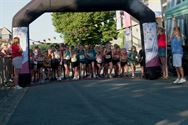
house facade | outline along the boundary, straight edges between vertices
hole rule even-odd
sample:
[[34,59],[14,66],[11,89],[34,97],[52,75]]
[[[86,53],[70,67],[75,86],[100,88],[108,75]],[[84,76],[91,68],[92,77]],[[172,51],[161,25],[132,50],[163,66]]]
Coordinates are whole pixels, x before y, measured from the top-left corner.
[[0,29],[0,40],[2,41],[9,42],[11,40],[12,36],[12,34],[10,30],[9,30],[5,27],[1,28]]

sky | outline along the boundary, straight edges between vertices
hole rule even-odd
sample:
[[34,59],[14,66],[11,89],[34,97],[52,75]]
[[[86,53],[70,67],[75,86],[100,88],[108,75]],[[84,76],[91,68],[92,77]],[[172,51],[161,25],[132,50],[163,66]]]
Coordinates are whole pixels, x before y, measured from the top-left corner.
[[[30,24],[29,29],[30,27],[30,39],[34,40],[35,41],[41,41],[45,39],[51,38],[51,39],[55,37],[60,41],[60,34],[56,33],[55,30],[55,29],[52,23],[51,17],[51,13],[45,13]],[[12,24],[12,19],[15,14],[29,2],[32,0],[0,0],[0,28],[5,27],[9,29],[11,32]]]
[[[56,41],[62,42],[63,40],[59,38],[60,34],[56,33],[55,30],[54,26],[52,24],[51,16],[50,14],[52,13],[45,13],[30,24],[29,29],[30,27],[30,39],[34,40],[35,41],[43,41],[44,39],[46,40],[49,38],[53,40],[54,37],[58,38],[57,39]],[[7,27],[11,32],[12,23],[12,19],[15,14],[28,3],[32,0],[0,0],[0,28],[5,27]],[[148,5],[155,11],[159,11],[154,9],[155,8],[160,8],[159,6],[155,7],[152,5],[161,5],[156,3],[158,1],[159,3],[159,0],[150,0],[153,1],[151,5]]]

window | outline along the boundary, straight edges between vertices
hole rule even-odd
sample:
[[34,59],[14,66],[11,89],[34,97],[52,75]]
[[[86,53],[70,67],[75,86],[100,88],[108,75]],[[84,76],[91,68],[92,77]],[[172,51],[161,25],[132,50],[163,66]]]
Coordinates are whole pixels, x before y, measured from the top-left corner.
[[181,2],[181,0],[177,0],[176,4],[180,4]]
[[170,0],[170,6],[171,8],[175,6],[175,0]]

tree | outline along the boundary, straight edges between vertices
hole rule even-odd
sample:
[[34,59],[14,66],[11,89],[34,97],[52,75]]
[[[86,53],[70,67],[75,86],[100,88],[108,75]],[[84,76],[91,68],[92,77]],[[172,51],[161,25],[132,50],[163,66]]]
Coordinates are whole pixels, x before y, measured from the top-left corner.
[[94,44],[105,43],[112,40],[117,37],[116,26],[114,18],[115,16],[115,12],[111,11],[107,12],[90,12],[74,13],[70,12],[64,13],[53,13],[52,16],[53,25],[55,26],[57,32],[61,34],[64,38],[65,42],[70,45],[85,44]]

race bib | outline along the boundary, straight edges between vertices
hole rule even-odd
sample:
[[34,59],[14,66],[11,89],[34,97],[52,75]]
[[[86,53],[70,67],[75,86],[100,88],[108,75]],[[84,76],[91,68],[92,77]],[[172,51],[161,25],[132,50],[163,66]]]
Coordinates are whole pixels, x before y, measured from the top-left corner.
[[55,55],[56,60],[57,59],[60,59],[60,55]]
[[37,65],[37,61],[34,61],[34,64]]
[[85,56],[83,55],[81,55],[79,56],[80,60],[86,59],[85,58]]
[[105,57],[106,59],[110,59],[111,57],[111,55],[106,55]]
[[68,60],[70,59],[70,56],[66,56],[65,59]]
[[97,58],[97,62],[100,63],[102,63],[102,59],[101,58]]
[[76,62],[77,60],[77,58],[71,58],[71,62]]
[[88,53],[89,58],[90,57],[93,57],[93,54],[92,53]]

